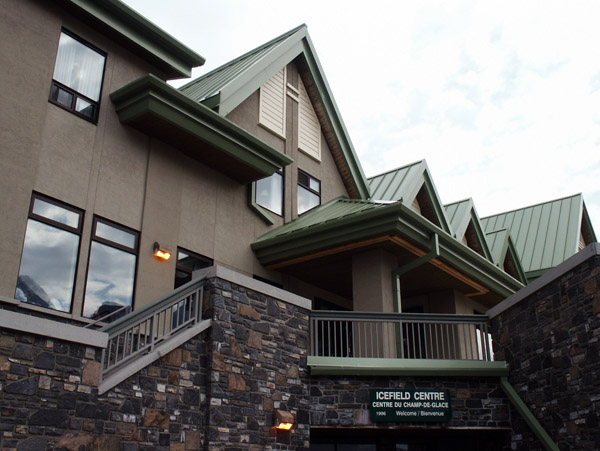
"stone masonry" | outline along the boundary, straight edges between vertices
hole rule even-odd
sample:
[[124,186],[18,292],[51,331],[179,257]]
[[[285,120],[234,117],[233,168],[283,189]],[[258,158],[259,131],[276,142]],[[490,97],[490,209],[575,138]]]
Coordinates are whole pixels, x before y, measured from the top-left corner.
[[[600,255],[595,255],[560,276],[492,319],[492,327],[496,357],[507,361],[510,369],[509,380],[523,400],[544,428],[561,449],[568,450],[578,449],[585,450],[600,449]],[[518,414],[513,413],[513,427],[516,433],[513,437],[513,450],[533,450],[542,449],[538,441]]]

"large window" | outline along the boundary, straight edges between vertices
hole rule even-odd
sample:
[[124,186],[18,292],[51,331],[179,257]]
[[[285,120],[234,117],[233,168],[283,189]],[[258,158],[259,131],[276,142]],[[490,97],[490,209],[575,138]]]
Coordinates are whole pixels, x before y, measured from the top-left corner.
[[319,180],[300,170],[298,172],[298,213],[299,215],[321,204],[321,185]]
[[105,54],[63,30],[60,37],[50,96],[50,101],[95,123],[97,121],[102,82],[106,58]]
[[177,288],[192,280],[192,275],[193,271],[208,267],[212,265],[213,261],[207,257],[202,256],[186,250],[178,248],[175,278],[174,288]]
[[283,216],[283,174],[281,170],[270,176],[257,181],[255,184],[255,200],[257,204],[265,208],[278,215]]
[[79,250],[83,211],[35,193],[32,198],[20,266],[15,298],[25,302],[66,312],[71,310],[75,277]]
[[101,218],[94,219],[83,310],[83,316],[98,318],[114,311],[123,306],[132,306],[137,258],[139,233]]

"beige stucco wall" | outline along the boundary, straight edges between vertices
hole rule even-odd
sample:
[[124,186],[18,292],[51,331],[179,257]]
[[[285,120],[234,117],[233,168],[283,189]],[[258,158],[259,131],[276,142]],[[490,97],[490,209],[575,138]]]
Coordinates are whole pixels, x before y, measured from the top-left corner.
[[[161,76],[160,72],[121,46],[60,10],[54,2],[7,0],[0,16],[0,61],[4,62],[0,76],[0,184],[3,194],[0,198],[0,235],[0,296],[14,297],[32,191],[36,191],[84,210],[84,218],[72,311],[74,315],[80,315],[84,293],[93,217],[97,215],[141,232],[136,283],[135,306],[142,306],[172,289],[176,260],[160,261],[152,257],[152,246],[155,241],[175,252],[178,246],[214,259],[215,263],[252,275],[256,274],[281,283],[282,275],[265,269],[259,264],[249,246],[253,241],[271,228],[247,206],[248,188],[217,172],[185,156],[178,150],[120,123],[108,96],[113,91],[149,72]],[[50,88],[61,27],[66,28],[107,53],[107,57],[98,123],[93,124],[48,102]],[[323,157],[320,163],[298,152],[293,135],[283,141],[258,125],[258,91],[230,114],[229,118],[294,159],[294,164],[285,169],[285,218],[276,218],[276,226],[295,217],[297,170],[299,166],[322,181],[322,202],[347,193],[324,141]],[[292,131],[297,120],[297,105],[289,98],[288,130]]]

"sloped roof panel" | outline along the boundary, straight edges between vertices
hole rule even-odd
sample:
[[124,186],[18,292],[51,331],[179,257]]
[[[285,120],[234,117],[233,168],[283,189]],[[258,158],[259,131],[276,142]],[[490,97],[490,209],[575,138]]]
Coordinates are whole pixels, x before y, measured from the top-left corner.
[[447,218],[450,224],[451,229],[458,240],[461,240],[463,237],[469,222],[471,219],[471,211],[473,207],[473,202],[471,198],[445,205],[444,206]]
[[405,197],[409,189],[414,189],[413,183],[415,178],[423,173],[424,159],[399,168],[368,178],[368,181],[372,199],[388,201],[396,201]]
[[576,252],[583,209],[583,200],[581,194],[575,195],[487,217],[480,219],[486,233],[501,228],[507,228],[525,271],[528,273],[548,269],[555,266],[565,260]]

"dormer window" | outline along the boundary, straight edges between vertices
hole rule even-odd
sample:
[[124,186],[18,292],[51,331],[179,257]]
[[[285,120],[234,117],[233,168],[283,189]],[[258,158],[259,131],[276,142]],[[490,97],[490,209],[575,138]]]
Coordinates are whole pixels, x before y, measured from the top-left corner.
[[63,30],[60,37],[52,84],[49,101],[82,117],[94,123],[97,123],[99,106],[106,55],[100,51]]

